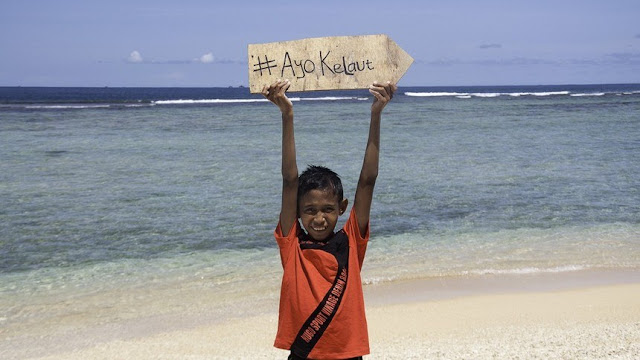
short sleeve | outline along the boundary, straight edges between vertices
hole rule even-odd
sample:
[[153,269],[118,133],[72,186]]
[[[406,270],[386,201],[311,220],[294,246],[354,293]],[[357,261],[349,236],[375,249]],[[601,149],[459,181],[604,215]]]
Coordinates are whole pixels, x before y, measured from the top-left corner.
[[361,235],[357,221],[356,212],[354,208],[352,208],[348,219],[344,226],[344,229],[348,236],[350,240],[350,245],[356,248],[360,267],[362,267],[363,262],[369,238],[370,230],[370,222],[367,226],[365,233]]
[[296,219],[288,232],[287,236],[284,236],[282,230],[281,223],[279,222],[274,232],[274,236],[280,250],[281,260],[283,267],[290,255],[294,251],[294,247],[298,242],[297,240],[301,229],[298,221]]

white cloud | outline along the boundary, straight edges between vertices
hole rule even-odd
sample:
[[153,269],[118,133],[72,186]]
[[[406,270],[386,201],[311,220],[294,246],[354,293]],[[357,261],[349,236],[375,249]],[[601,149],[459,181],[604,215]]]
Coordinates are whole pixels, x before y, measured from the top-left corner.
[[127,62],[132,63],[142,63],[143,61],[143,59],[140,53],[136,50],[132,51],[127,59]]
[[502,45],[501,44],[493,43],[489,43],[487,44],[482,44],[478,47],[481,49],[497,49],[502,47]]
[[223,59],[219,60],[214,56],[212,52],[207,53],[199,57],[188,60],[160,60],[143,58],[140,52],[134,49],[125,60],[127,63],[138,64],[171,64],[175,65],[199,63],[204,64],[210,64],[215,62],[226,61]]
[[212,53],[213,52],[209,52],[209,53],[202,55],[199,59],[200,62],[203,63],[212,63],[215,59],[215,58]]

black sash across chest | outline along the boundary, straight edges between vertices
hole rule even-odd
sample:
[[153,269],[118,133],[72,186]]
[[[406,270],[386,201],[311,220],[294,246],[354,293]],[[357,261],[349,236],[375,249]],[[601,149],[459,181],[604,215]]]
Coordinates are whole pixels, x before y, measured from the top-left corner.
[[348,238],[343,229],[334,235],[327,243],[316,243],[302,239],[300,246],[301,249],[313,249],[325,251],[333,255],[336,259],[338,267],[336,276],[330,288],[316,308],[307,319],[302,326],[291,347],[291,351],[299,357],[306,358],[318,341],[333,319],[339,307],[346,289],[348,274],[349,245]]

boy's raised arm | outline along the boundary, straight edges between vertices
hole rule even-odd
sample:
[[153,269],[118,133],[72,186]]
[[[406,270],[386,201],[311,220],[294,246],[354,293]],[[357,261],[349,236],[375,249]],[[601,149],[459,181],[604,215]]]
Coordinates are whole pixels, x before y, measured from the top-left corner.
[[278,106],[282,114],[282,175],[283,179],[282,198],[280,217],[280,224],[283,235],[287,236],[289,231],[297,219],[297,202],[298,174],[294,134],[293,113],[293,105],[286,95],[286,91],[290,85],[289,80],[279,80],[269,86],[263,87],[262,94],[270,101]]
[[368,139],[363,164],[356,191],[354,203],[354,208],[356,212],[357,220],[360,233],[364,235],[368,228],[370,211],[375,183],[378,174],[379,160],[380,130],[381,112],[392,97],[397,88],[395,84],[388,82],[385,84],[374,82],[369,91],[374,97],[374,101],[371,108],[371,119]]

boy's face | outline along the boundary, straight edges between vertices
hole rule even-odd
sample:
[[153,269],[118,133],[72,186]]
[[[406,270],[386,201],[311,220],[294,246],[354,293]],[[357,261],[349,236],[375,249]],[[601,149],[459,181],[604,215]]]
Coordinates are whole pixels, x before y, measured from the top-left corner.
[[344,213],[347,207],[348,201],[347,199],[340,200],[332,191],[328,190],[315,189],[308,192],[299,199],[299,217],[302,225],[310,236],[317,241],[321,241],[326,239],[332,235],[337,223],[338,217]]

